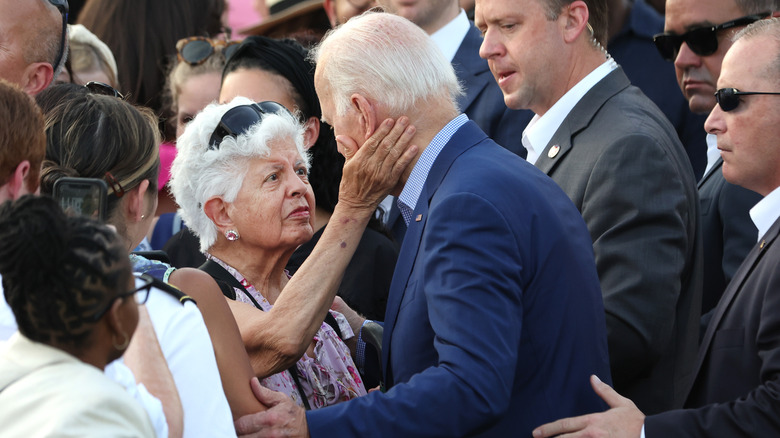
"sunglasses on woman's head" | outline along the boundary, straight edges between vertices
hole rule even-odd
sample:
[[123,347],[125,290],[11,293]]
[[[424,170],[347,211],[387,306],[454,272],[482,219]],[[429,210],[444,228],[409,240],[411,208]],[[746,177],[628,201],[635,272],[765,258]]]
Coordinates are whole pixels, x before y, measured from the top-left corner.
[[751,95],[780,95],[780,92],[758,92],[740,91],[735,88],[724,88],[717,90],[714,94],[717,102],[721,109],[725,112],[731,111],[737,108],[741,104],[740,96]]
[[90,93],[94,94],[111,96],[116,97],[120,99],[124,99],[124,96],[118,91],[109,85],[101,82],[91,81],[83,85],[88,89]]
[[179,61],[184,62],[192,66],[196,66],[205,62],[208,58],[216,53],[216,49],[220,48],[226,60],[230,58],[238,47],[241,42],[236,40],[229,40],[225,41],[196,36],[182,39],[177,42],[176,47]]
[[227,111],[222,117],[219,123],[212,134],[209,141],[209,150],[218,149],[221,143],[225,137],[236,137],[246,132],[250,127],[263,120],[266,115],[281,112],[279,111],[289,112],[285,107],[278,103],[271,101],[264,101],[262,102],[238,106]]
[[657,48],[663,59],[673,62],[676,58],[684,41],[694,53],[700,56],[709,56],[716,52],[718,48],[718,32],[741,26],[745,26],[770,15],[770,11],[759,14],[751,15],[735,19],[718,25],[693,28],[681,35],[679,35],[667,32],[655,35],[653,40]]

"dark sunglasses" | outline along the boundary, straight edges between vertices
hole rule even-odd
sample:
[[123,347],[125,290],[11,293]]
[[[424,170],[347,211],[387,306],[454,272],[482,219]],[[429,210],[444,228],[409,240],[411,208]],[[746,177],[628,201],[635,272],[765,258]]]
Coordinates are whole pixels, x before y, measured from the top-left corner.
[[149,294],[154,282],[154,278],[147,274],[134,273],[133,275],[136,280],[140,280],[144,283],[142,285],[131,290],[117,295],[110,300],[102,309],[95,314],[92,318],[95,321],[99,320],[111,307],[116,300],[125,298],[131,296],[135,298],[137,305],[142,305],[148,300]]
[[780,95],[780,92],[758,92],[740,91],[735,88],[725,88],[717,90],[714,94],[717,102],[724,112],[732,111],[738,107],[740,103],[740,96],[751,95]]
[[266,115],[281,112],[279,111],[289,112],[285,107],[278,103],[271,101],[264,101],[262,102],[238,106],[231,109],[224,114],[211,136],[209,142],[209,150],[218,149],[224,138],[229,136],[234,138],[246,132],[249,128],[257,123],[261,122]]
[[69,9],[69,5],[67,0],[48,0],[51,4],[57,8],[62,16],[62,28],[60,45],[60,49],[55,64],[53,65],[53,69],[57,69],[64,55],[65,49],[66,38],[67,30],[67,21]]
[[230,58],[235,52],[241,41],[233,40],[216,40],[204,37],[195,36],[182,39],[177,42],[176,46],[178,61],[185,62],[193,67],[202,64],[211,56],[218,52],[216,50],[220,48],[226,60]]
[[84,85],[91,93],[95,94],[111,96],[119,98],[124,100],[124,96],[118,91],[109,85],[101,82],[91,81]]
[[654,36],[653,40],[657,48],[663,59],[673,62],[676,58],[683,42],[687,43],[688,47],[696,54],[700,56],[706,56],[711,55],[717,51],[718,47],[718,32],[736,27],[748,25],[770,15],[770,11],[759,14],[751,15],[735,19],[718,25],[705,27],[698,27],[690,30],[681,35],[670,33],[662,33]]

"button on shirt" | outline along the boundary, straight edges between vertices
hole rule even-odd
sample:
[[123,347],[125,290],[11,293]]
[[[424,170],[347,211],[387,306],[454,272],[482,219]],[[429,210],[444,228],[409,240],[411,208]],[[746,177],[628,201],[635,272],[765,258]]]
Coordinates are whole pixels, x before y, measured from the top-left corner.
[[526,159],[529,163],[534,164],[564,120],[575,106],[588,91],[611,72],[617,68],[617,63],[610,57],[601,65],[595,69],[573,87],[556,102],[543,116],[535,115],[523,132],[522,143],[528,152]]
[[432,140],[428,146],[422,152],[397,200],[397,204],[407,227],[411,221],[412,215],[417,203],[430,170],[439,153],[457,130],[469,120],[465,114],[461,114],[448,123]]

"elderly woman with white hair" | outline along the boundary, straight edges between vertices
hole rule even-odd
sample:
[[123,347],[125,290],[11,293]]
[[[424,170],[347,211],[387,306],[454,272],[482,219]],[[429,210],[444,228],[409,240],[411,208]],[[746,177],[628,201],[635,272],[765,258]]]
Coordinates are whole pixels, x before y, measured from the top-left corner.
[[[414,130],[402,123],[386,123],[356,154],[389,154],[378,166],[351,163],[351,147],[345,147],[347,158],[338,204],[331,221],[335,227],[328,227],[309,258],[292,281],[284,269],[287,261],[297,247],[311,239],[315,199],[307,178],[309,159],[304,147],[304,127],[296,116],[276,102],[255,103],[240,96],[227,105],[209,105],[188,126],[178,142],[179,151],[172,167],[171,187],[183,218],[200,240],[200,247],[209,260],[202,268],[220,281],[238,324],[254,370],[264,386],[287,394],[300,405],[314,409],[365,395],[366,391],[344,339],[354,338],[354,334],[342,315],[328,310],[344,271],[374,209],[409,162],[416,146],[405,148]],[[389,176],[383,183],[374,180],[385,173]],[[347,171],[351,164],[360,170]]]

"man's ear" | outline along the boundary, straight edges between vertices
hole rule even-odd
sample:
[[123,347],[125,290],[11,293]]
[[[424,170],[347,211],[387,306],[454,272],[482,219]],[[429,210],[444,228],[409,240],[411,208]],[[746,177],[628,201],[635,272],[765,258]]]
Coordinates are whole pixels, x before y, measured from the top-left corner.
[[29,193],[26,180],[31,168],[31,164],[28,160],[24,160],[20,163],[19,163],[10,176],[3,188],[6,192],[6,195],[9,200],[15,200],[24,195]]
[[47,62],[37,62],[32,64],[31,64],[25,69],[23,78],[22,79],[22,88],[28,95],[35,96],[49,86],[53,79],[54,71],[52,66]]
[[376,107],[367,99],[362,94],[356,93],[350,97],[350,103],[354,110],[358,112],[359,123],[360,129],[366,134],[362,141],[364,141],[370,137],[375,131],[377,127],[377,120]]
[[563,38],[566,43],[571,43],[579,38],[584,31],[589,40],[591,36],[587,27],[589,16],[589,11],[585,2],[581,0],[577,0],[564,7],[560,18],[562,21]]
[[235,228],[234,222],[231,219],[229,211],[230,205],[221,198],[219,197],[213,197],[206,201],[203,207],[204,212],[209,219],[214,223],[220,233],[226,230]]
[[321,129],[320,122],[318,118],[313,116],[308,119],[305,124],[304,141],[304,148],[308,150],[310,148],[315,144],[318,138]]
[[136,187],[123,195],[126,199],[124,208],[128,218],[134,222],[140,222],[146,214],[144,203],[146,196],[145,196],[150,184],[149,180],[144,180]]

